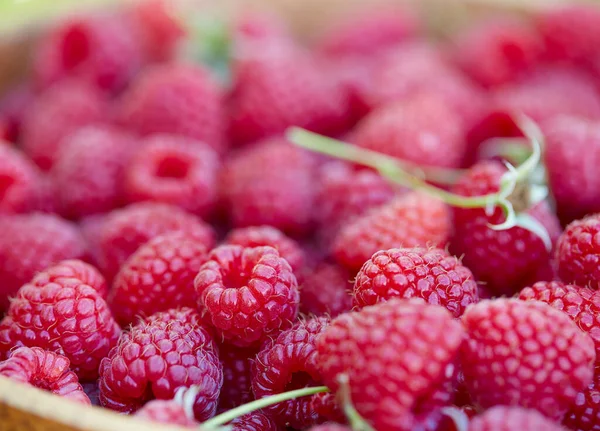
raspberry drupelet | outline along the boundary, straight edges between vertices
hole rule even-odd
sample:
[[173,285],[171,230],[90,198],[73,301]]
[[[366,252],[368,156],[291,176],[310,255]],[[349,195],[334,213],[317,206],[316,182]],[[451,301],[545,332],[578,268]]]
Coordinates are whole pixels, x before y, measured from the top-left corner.
[[23,382],[65,398],[80,403],[90,405],[90,399],[85,393],[76,374],[69,369],[70,363],[68,357],[37,347],[21,347],[12,351],[8,359],[0,363],[0,375],[18,381]]
[[102,298],[106,298],[108,291],[107,283],[101,273],[93,266],[80,260],[74,259],[57,262],[59,263],[51,266],[36,274],[32,280],[31,284],[42,287],[49,283],[60,283],[62,279],[74,278],[79,280],[83,283],[95,289]]
[[280,256],[276,249],[267,246],[251,248],[246,248],[236,245],[221,245],[210,252],[207,262],[203,264],[194,282],[200,311],[204,317],[215,329],[216,333],[222,340],[240,347],[256,345],[291,325],[298,313],[299,297],[297,281],[288,262]]
[[317,316],[328,315],[334,317],[340,314],[348,311],[352,308],[351,297],[350,293],[352,288],[351,277],[344,268],[334,263],[321,263],[307,272],[304,276],[300,288],[300,312],[307,314],[313,314]]

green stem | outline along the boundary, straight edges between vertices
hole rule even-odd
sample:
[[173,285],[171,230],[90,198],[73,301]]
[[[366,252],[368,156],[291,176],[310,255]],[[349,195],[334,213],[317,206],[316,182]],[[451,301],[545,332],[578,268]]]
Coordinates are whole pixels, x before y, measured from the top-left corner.
[[239,417],[268,406],[292,399],[327,392],[330,390],[325,386],[319,386],[317,387],[310,387],[286,392],[270,396],[256,400],[227,411],[208,420],[201,424],[201,429],[204,431],[208,431],[231,421]]
[[344,412],[353,431],[375,431],[358,412],[354,407],[351,398],[349,380],[348,376],[345,374],[338,375],[338,381],[340,386],[338,394],[341,398]]

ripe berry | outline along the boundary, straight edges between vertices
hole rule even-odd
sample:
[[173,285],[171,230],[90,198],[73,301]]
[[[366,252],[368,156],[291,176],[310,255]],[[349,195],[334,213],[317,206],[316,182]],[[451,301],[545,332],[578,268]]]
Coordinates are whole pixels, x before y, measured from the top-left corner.
[[0,278],[0,310],[8,307],[8,299],[13,296],[21,286],[31,280],[36,273],[64,259],[75,259],[84,258],[87,253],[85,242],[76,226],[54,215],[34,213],[30,214],[7,216],[0,217]]
[[191,309],[182,309],[159,313],[133,327],[130,331],[122,334],[116,347],[102,361],[100,368],[100,401],[103,406],[122,412],[133,412],[152,399],[172,399],[179,388],[199,385],[193,408],[196,420],[201,421],[212,417],[216,408],[223,377],[215,346],[210,334],[200,325],[200,316]]
[[593,382],[585,389],[577,395],[564,419],[563,424],[567,426],[570,430],[579,431],[598,431],[600,427],[600,382],[598,376],[596,375]]
[[193,419],[193,411],[190,416],[184,406],[174,400],[162,400],[156,399],[148,402],[133,415],[138,418],[148,420],[157,423],[180,426],[178,427],[198,427],[198,423]]
[[598,289],[600,285],[600,269],[598,263],[600,260],[600,246],[597,240],[598,234],[600,230],[600,214],[593,214],[579,220],[574,221],[568,225],[560,236],[557,243],[556,250],[557,274],[562,281],[588,287],[592,289]]
[[513,405],[536,409],[551,418],[561,419],[575,399],[576,395],[592,381],[595,354],[593,341],[575,325],[568,316],[545,303],[512,299],[483,300],[470,307],[461,318],[469,335],[461,351],[461,363],[466,385],[474,402],[486,408],[498,405]]
[[206,259],[208,252],[206,245],[202,242],[188,235],[184,232],[172,232],[155,237],[139,247],[124,263],[115,277],[109,300],[109,303],[118,322],[124,325],[134,322],[139,316],[148,316],[159,311],[180,307],[193,307],[196,303],[193,282],[199,269]]
[[107,283],[101,273],[93,266],[80,260],[73,259],[71,260],[64,260],[44,269],[33,277],[31,284],[41,287],[49,283],[61,283],[63,279],[70,279],[74,278],[91,287],[103,298],[106,298],[108,291]]
[[12,351],[8,359],[0,363],[0,375],[18,381],[31,385],[68,399],[84,404],[91,405],[90,400],[83,390],[77,376],[69,367],[70,363],[68,358],[62,355],[36,347],[31,348],[21,347]]
[[419,192],[409,192],[392,200],[384,205],[374,208],[362,216],[342,227],[337,236],[332,247],[334,256],[339,263],[353,273],[357,272],[366,261],[378,250],[400,247],[421,247],[426,246],[443,247],[448,241],[451,229],[449,208],[441,201]]
[[315,268],[308,270],[303,277],[303,281],[300,287],[300,312],[307,314],[313,314],[317,316],[328,315],[334,317],[350,310],[352,306],[350,293],[352,286],[350,281],[351,277],[345,269],[336,264],[322,263]]
[[0,145],[0,213],[22,213],[37,209],[40,195],[41,182],[43,181],[42,176],[37,167],[20,152],[10,145]]
[[524,431],[528,430],[533,431],[565,431],[560,425],[541,414],[535,410],[518,407],[498,406],[489,409],[472,419],[469,424],[468,431],[507,431],[520,430]]
[[462,325],[444,308],[423,303],[420,299],[393,299],[388,302],[366,307],[360,311],[344,314],[335,319],[317,340],[318,364],[324,383],[334,391],[338,389],[340,374],[347,374],[351,399],[358,412],[376,429],[411,430],[438,416],[440,407],[450,402],[450,391],[447,385],[452,376],[458,351],[464,335]]
[[444,306],[456,317],[461,316],[468,305],[478,302],[477,285],[470,270],[466,267],[455,257],[440,249],[406,248],[400,249],[379,250],[362,267],[356,276],[353,292],[353,305],[360,308],[380,302],[384,302],[394,297],[408,298],[419,297],[431,304]]
[[147,69],[139,75],[128,90],[122,95],[117,107],[117,119],[122,125],[143,136],[154,134],[169,134],[185,136],[206,143],[220,153],[225,150],[224,131],[224,116],[221,90],[213,80],[208,71],[198,65],[174,64],[157,65]]
[[61,354],[70,360],[71,367],[82,380],[92,380],[98,378],[98,367],[101,361],[115,344],[121,331],[104,300],[95,289],[76,278],[60,278],[43,285],[27,284],[21,287],[12,301],[5,317],[0,323],[0,356],[6,356],[9,350],[20,346],[39,347]]
[[254,398],[251,387],[252,374],[251,373],[251,365],[256,356],[257,351],[256,348],[241,348],[225,344],[219,347],[219,354],[223,368],[224,379],[219,402],[219,409],[230,409],[252,401]]
[[[515,293],[520,288],[539,280],[540,273],[550,266],[550,253],[540,238],[532,232],[519,227],[502,230],[493,230],[488,224],[500,224],[506,220],[501,209],[497,207],[491,215],[486,214],[486,209],[472,209],[454,208],[454,234],[449,248],[455,256],[463,256],[462,261],[473,273],[478,281],[482,281],[491,292],[498,295]],[[506,167],[496,161],[483,161],[470,168],[454,187],[454,193],[465,196],[479,196],[498,192],[502,175],[506,172]],[[547,230],[553,242],[558,236],[560,229],[558,221],[546,203],[543,202],[527,210],[528,214],[539,221]]]
[[202,265],[194,282],[200,311],[222,339],[237,346],[255,345],[276,334],[290,325],[298,314],[299,294],[296,279],[288,262],[272,247],[245,248],[237,245],[223,245],[212,250],[206,263]]
[[158,203],[145,202],[130,205],[122,209],[116,210],[107,216],[101,227],[99,246],[99,256],[100,266],[107,279],[112,279],[129,256],[135,252],[142,244],[159,235],[174,231],[182,231],[202,242],[208,250],[214,245],[215,236],[211,227],[198,218],[175,206]]
[[[317,351],[315,343],[319,334],[323,333],[329,322],[328,318],[316,318],[305,321],[301,321],[289,329],[282,332],[273,340],[263,346],[252,365],[252,387],[254,395],[258,399],[288,391],[317,385],[321,380],[317,366]],[[312,408],[312,397],[302,397],[276,404],[265,408],[266,412],[270,413],[278,424],[282,426],[290,426],[297,429],[304,429],[316,423],[320,418]]]
[[228,424],[227,425],[232,427],[230,431],[277,431],[280,429],[271,417],[258,410],[235,419]]
[[125,174],[124,185],[126,196],[129,202],[148,201],[161,202],[176,205],[190,212],[203,217],[209,216],[214,208],[217,197],[217,174],[219,167],[218,156],[212,148],[208,146],[189,138],[165,135],[157,135],[147,139],[142,148],[134,156],[128,166]]

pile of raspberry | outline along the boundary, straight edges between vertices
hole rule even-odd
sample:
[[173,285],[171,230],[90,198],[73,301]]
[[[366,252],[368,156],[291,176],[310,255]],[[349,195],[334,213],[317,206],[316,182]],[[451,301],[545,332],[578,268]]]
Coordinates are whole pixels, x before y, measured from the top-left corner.
[[[483,18],[447,39],[433,41],[417,8],[364,9],[331,26],[309,44],[299,41],[279,16],[246,11],[218,25],[228,49],[210,50],[215,40],[200,37],[172,11],[168,0],[147,0],[116,11],[69,17],[51,27],[32,52],[30,76],[0,95],[0,393],[13,381],[39,388],[73,402],[128,414],[131,430],[149,421],[210,431],[224,425],[235,431],[600,431],[600,147],[600,7],[580,5],[538,10],[528,16]],[[515,113],[529,117],[545,136],[541,165],[551,198],[534,200],[527,185],[512,204],[526,223],[498,230],[507,217],[499,206],[450,205],[429,188],[400,186],[371,168],[303,149],[289,140],[288,128],[297,127],[396,159],[404,165],[440,174],[447,194],[467,200],[500,192],[518,155],[527,150]]]

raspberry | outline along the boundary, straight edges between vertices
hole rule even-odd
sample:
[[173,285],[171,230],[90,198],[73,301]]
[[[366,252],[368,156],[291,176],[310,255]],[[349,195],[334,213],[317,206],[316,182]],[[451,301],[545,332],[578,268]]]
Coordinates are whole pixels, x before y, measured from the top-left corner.
[[172,399],[179,388],[199,385],[193,408],[196,420],[201,421],[210,418],[215,412],[223,377],[215,346],[210,334],[200,324],[200,316],[189,309],[181,309],[158,313],[146,321],[142,321],[128,332],[122,334],[116,347],[102,361],[100,368],[100,401],[103,406],[122,412],[134,412],[152,399]]
[[230,431],[278,431],[279,427],[275,423],[272,418],[257,410],[256,412],[250,413],[233,420],[228,425],[232,427]]
[[[309,320],[296,323],[293,327],[280,333],[277,338],[263,346],[252,365],[252,387],[255,397],[258,399],[288,391],[316,385],[321,381],[317,367],[317,359],[316,338],[322,333],[329,323],[328,318],[315,318]],[[298,429],[304,429],[316,423],[320,419],[311,407],[312,397],[302,397],[266,407],[265,411],[271,414],[277,423],[282,426],[286,425]]]
[[213,80],[208,71],[199,66],[180,64],[167,64],[148,68],[138,76],[129,89],[122,95],[117,107],[117,116],[119,122],[140,135],[163,134],[181,135],[204,142],[219,152],[225,151],[224,131],[224,114],[221,90]]
[[254,397],[252,393],[251,384],[252,377],[251,370],[251,364],[255,357],[257,352],[256,348],[242,348],[226,345],[221,345],[219,351],[221,361],[223,365],[223,373],[224,377],[219,404],[219,408],[224,409],[230,409],[252,401]]
[[334,317],[351,309],[351,297],[349,293],[352,287],[350,280],[350,276],[345,269],[335,264],[322,263],[315,268],[307,272],[300,287],[300,312],[307,314],[313,314],[317,316],[328,315]]
[[104,300],[95,289],[76,278],[60,278],[43,285],[27,284],[21,287],[12,301],[6,315],[0,324],[0,356],[5,356],[10,349],[22,346],[43,348],[60,354],[69,358],[72,368],[82,380],[92,380],[98,378],[98,369],[101,359],[105,357],[118,340],[120,330]]
[[592,214],[580,220],[576,220],[569,224],[559,238],[557,243],[556,250],[557,273],[562,281],[596,289],[600,288],[600,270],[598,264],[600,261],[600,247],[596,239],[600,230],[600,214]]
[[542,42],[540,37],[531,25],[518,19],[506,17],[496,18],[479,21],[459,34],[454,41],[454,54],[458,63],[468,75],[485,87],[492,87],[514,81],[526,74],[536,65],[542,52]]
[[527,409],[518,407],[502,406],[498,406],[490,409],[472,419],[469,424],[468,431],[511,431],[516,430],[565,431],[560,425],[552,421],[535,410]]
[[450,221],[450,210],[443,202],[419,192],[410,192],[392,200],[386,204],[371,210],[354,221],[342,227],[333,244],[333,253],[338,262],[355,274],[361,267],[376,251],[395,247],[444,246],[448,240],[451,228]]
[[429,93],[414,96],[410,98],[379,107],[374,110],[358,124],[352,134],[352,142],[361,147],[413,162],[420,165],[427,165],[449,167],[460,167],[466,149],[460,117],[438,96]]
[[338,390],[340,375],[346,374],[349,380],[351,400],[359,413],[377,429],[413,430],[437,416],[440,406],[449,403],[450,391],[447,387],[464,333],[461,324],[444,308],[423,303],[420,299],[393,299],[387,302],[367,307],[358,312],[347,313],[336,318],[317,340],[318,364],[324,383],[333,390]]
[[316,187],[314,176],[314,162],[312,156],[300,149],[292,146],[280,138],[275,138],[241,152],[226,163],[221,176],[221,192],[224,205],[229,214],[232,223],[235,227],[269,225],[288,233],[302,233],[309,229],[312,220],[313,204]]
[[174,231],[182,231],[202,242],[208,250],[214,245],[215,237],[211,227],[198,218],[174,206],[158,203],[145,202],[132,204],[122,209],[116,210],[109,214],[104,222],[100,232],[99,257],[101,269],[108,279],[112,279],[129,256],[135,252],[142,244],[159,235]]
[[182,427],[197,427],[198,423],[193,418],[193,412],[190,418],[185,408],[174,400],[151,400],[136,412],[134,416],[139,418],[162,424],[175,425]]
[[26,383],[60,396],[84,404],[91,404],[90,400],[83,390],[76,374],[69,369],[70,361],[65,356],[36,347],[31,348],[21,347],[12,352],[9,358],[5,361],[0,363],[0,375],[15,380]]
[[123,14],[109,14],[77,16],[60,23],[44,37],[34,56],[33,70],[34,80],[38,86],[44,88],[67,77],[76,77],[92,84],[98,88],[111,92],[121,90],[138,70],[142,63],[139,34],[135,25]]
[[209,216],[214,208],[217,197],[217,174],[219,167],[218,156],[212,148],[189,138],[165,135],[150,137],[140,151],[133,157],[126,171],[124,187],[129,202],[146,201],[155,201],[176,205],[190,212],[203,217]]
[[446,308],[456,317],[461,316],[468,305],[478,302],[477,285],[470,270],[466,267],[455,257],[440,249],[435,249],[412,248],[413,249],[397,249],[381,250],[375,253],[362,267],[356,276],[353,293],[353,304],[360,308],[380,302],[384,302],[394,297],[410,298],[418,297],[433,305],[440,305]]
[[71,260],[65,260],[51,266],[36,274],[32,279],[31,284],[41,287],[49,283],[61,283],[63,279],[77,279],[84,284],[93,288],[102,298],[106,298],[108,291],[107,283],[101,273],[93,266],[80,260],[73,259]]
[[566,415],[563,422],[569,429],[576,431],[598,431],[600,422],[600,382],[597,375],[591,384],[583,391],[576,395],[575,401]]
[[77,129],[83,126],[102,122],[106,119],[108,111],[107,102],[98,91],[80,82],[74,81],[65,81],[51,87],[36,99],[23,119],[22,134],[22,145],[25,152],[43,169],[47,170],[51,168],[59,153],[63,139]]
[[[493,230],[488,224],[499,224],[506,220],[501,208],[496,208],[491,215],[487,215],[485,209],[472,209],[454,208],[454,234],[450,244],[450,251],[457,256],[463,256],[462,261],[473,273],[478,281],[483,281],[491,292],[498,295],[515,293],[520,288],[539,280],[541,270],[550,265],[550,254],[541,239],[530,231],[517,227],[504,230]],[[507,169],[498,161],[483,161],[470,168],[454,187],[454,193],[465,196],[479,196],[499,191],[501,178]],[[543,202],[527,210],[528,214],[540,222],[547,230],[553,243],[561,231],[558,221],[546,203]]]
[[561,419],[575,399],[577,393],[585,388],[592,380],[595,355],[593,341],[574,324],[568,316],[545,303],[512,299],[483,300],[470,307],[461,318],[467,330],[468,338],[461,351],[461,363],[466,385],[474,402],[485,408],[497,405],[516,405],[528,408],[534,408],[551,418]]
[[123,325],[131,323],[139,316],[149,316],[156,312],[178,307],[188,306],[193,307],[196,303],[193,281],[199,269],[207,258],[208,250],[202,242],[182,232],[171,232],[154,238],[138,248],[136,252],[129,257],[121,267],[114,280],[109,302],[117,320]]
[[10,145],[0,145],[0,213],[21,213],[30,211],[36,209],[40,192],[42,177],[37,167],[20,152]]
[[297,277],[305,265],[305,258],[304,251],[297,242],[290,238],[274,227],[268,226],[250,226],[252,227],[234,229],[230,231],[225,240],[225,244],[233,244],[245,247],[250,247],[269,246],[275,248],[279,253],[290,265]]
[[255,345],[285,329],[296,317],[298,312],[299,294],[296,279],[288,262],[272,247],[245,248],[237,245],[223,245],[212,250],[206,263],[203,264],[194,282],[200,310],[206,318],[215,328],[218,335],[228,342],[238,346]]
[[0,279],[0,309],[4,309],[8,304],[8,298],[14,295],[19,287],[30,280],[38,272],[62,260],[71,258],[75,259],[86,257],[86,246],[76,226],[55,216],[54,215],[36,214],[5,216],[0,217]]
[[80,129],[62,140],[61,147],[50,172],[56,187],[56,193],[60,211],[65,217],[76,218],[92,214],[107,212],[121,205],[124,201],[122,190],[123,170],[128,163],[129,157],[136,143],[132,137],[115,128],[106,126],[89,126]]

